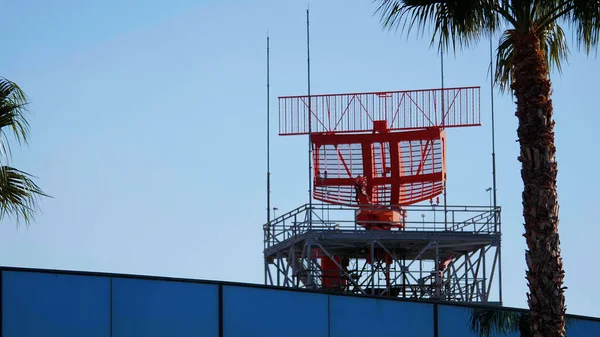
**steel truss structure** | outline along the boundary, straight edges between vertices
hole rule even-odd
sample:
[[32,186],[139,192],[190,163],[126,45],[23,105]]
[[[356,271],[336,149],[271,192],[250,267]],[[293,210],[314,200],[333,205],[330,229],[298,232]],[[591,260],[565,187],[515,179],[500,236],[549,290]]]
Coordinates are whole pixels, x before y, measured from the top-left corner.
[[[380,296],[388,296],[415,299],[431,299],[461,302],[472,302],[499,304],[501,267],[498,261],[501,241],[500,208],[481,206],[401,206],[404,211],[400,226],[394,230],[368,230],[356,223],[356,208],[323,204],[313,204],[311,208],[305,205],[277,217],[264,226],[264,244],[265,276],[268,285]],[[320,259],[327,258],[335,262],[335,267],[324,271]]]
[[354,93],[310,95],[310,109],[309,108],[309,98],[305,96],[279,96],[279,135],[284,136],[302,135],[310,133],[368,133],[372,131],[373,121],[386,120],[390,131],[411,130],[433,127],[447,128],[480,126],[480,86],[452,88]]

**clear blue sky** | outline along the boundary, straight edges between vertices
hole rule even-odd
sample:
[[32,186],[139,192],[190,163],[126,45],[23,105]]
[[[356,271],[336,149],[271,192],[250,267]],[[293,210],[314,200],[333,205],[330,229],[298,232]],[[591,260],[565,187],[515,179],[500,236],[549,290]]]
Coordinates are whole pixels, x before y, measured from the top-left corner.
[[[14,165],[38,176],[40,185],[55,198],[44,202],[37,222],[27,229],[6,218],[0,229],[0,265],[132,273],[262,283],[262,225],[265,220],[265,37],[268,29],[271,37],[271,103],[275,125],[278,95],[306,94],[305,37],[305,1],[140,1],[20,1],[3,4],[4,49],[0,56],[0,75],[19,83],[31,98],[32,146],[14,150]],[[559,170],[560,230],[566,277],[568,312],[600,317],[600,308],[590,300],[600,276],[597,265],[600,231],[594,211],[598,206],[597,127],[600,123],[597,100],[598,60],[580,53],[571,45],[572,54],[562,76],[553,76]],[[311,1],[312,91],[320,93],[415,89],[440,87],[439,58],[425,40],[382,31],[371,1]],[[448,204],[488,204],[487,187],[491,186],[491,160],[487,42],[446,60],[446,86],[482,86],[482,127],[448,131]],[[514,104],[510,95],[496,96],[498,192],[504,229],[503,256],[505,305],[525,308],[524,242],[521,211],[521,183]],[[288,211],[306,202],[306,138],[279,138],[272,128],[273,205]]]

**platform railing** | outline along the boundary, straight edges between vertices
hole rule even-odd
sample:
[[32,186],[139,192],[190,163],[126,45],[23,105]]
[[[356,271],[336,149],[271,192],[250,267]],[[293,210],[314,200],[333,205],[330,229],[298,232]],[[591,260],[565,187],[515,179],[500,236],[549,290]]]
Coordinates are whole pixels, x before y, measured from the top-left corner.
[[[270,247],[276,244],[310,232],[321,231],[353,232],[366,231],[362,225],[393,224],[403,228],[395,228],[391,231],[414,232],[448,232],[490,234],[499,232],[500,212],[500,207],[494,208],[490,206],[463,206],[417,205],[387,208],[401,209],[401,220],[393,222],[361,221],[360,225],[356,221],[356,213],[359,208],[324,204],[313,204],[312,208],[307,204],[279,216],[263,226],[265,247]],[[371,206],[360,207],[361,210],[370,210],[381,209],[381,207]],[[496,215],[497,221],[493,221]]]

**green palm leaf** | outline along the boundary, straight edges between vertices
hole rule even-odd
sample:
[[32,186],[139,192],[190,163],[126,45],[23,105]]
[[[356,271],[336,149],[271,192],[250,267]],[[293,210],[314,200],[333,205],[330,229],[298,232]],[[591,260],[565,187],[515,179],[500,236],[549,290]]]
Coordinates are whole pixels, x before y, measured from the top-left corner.
[[434,28],[430,45],[438,44],[439,48],[447,49],[451,46],[454,51],[458,48],[467,47],[489,33],[496,31],[501,23],[500,18],[505,13],[495,0],[406,0],[402,1],[388,0],[382,0],[376,12],[380,13],[383,26],[389,29],[403,28],[409,34],[414,27],[422,33],[429,27]]
[[[546,29],[538,31],[538,36],[541,42],[541,48],[545,55],[548,65],[556,68],[559,73],[562,71],[562,63],[568,59],[569,50],[563,30],[558,24],[554,23],[547,26]],[[512,82],[514,43],[513,37],[515,30],[511,29],[505,31],[501,37],[497,48],[496,65],[496,70],[495,79],[502,92],[509,90]]]
[[32,179],[33,177],[27,173],[8,166],[0,166],[0,220],[6,216],[15,216],[17,220],[23,219],[26,223],[30,223],[37,208],[37,204],[39,197],[44,196],[48,197]]
[[[532,337],[533,333],[531,329],[531,316],[529,312],[525,311],[513,311],[498,309],[489,309],[477,308],[471,310],[471,314],[468,322],[468,326],[471,332],[475,333],[478,337],[489,337],[495,335],[507,335],[511,333],[519,333],[521,337]],[[572,319],[567,316],[566,321],[567,328],[572,323]]]
[[534,29],[542,43],[542,48],[550,68],[555,67],[560,74],[563,62],[567,61],[569,50],[564,32],[557,20],[568,22],[575,28],[579,47],[583,46],[588,53],[600,43],[600,0],[484,0],[380,0],[376,10],[384,27],[391,30],[400,28],[408,34],[416,28],[419,33],[423,33],[429,28],[433,29],[431,47],[437,42],[439,48],[464,48],[478,42],[485,35],[497,33],[502,26],[507,24],[512,26],[501,35],[496,56],[496,81],[502,91],[509,89],[512,81],[512,58],[514,42],[510,34]]
[[6,130],[10,130],[12,134],[20,144],[28,143],[30,127],[26,117],[27,111],[26,107],[28,103],[26,96],[16,83],[0,77],[0,156],[0,160],[4,160],[4,165],[0,166],[0,220],[7,216],[14,216],[18,222],[23,219],[28,225],[32,220],[38,208],[39,197],[48,197],[34,181],[31,175],[8,165],[9,160],[11,156],[9,143]]
[[515,312],[503,310],[483,309],[472,309],[469,324],[470,330],[481,337],[490,337],[494,333],[506,334],[510,333],[519,332],[519,326],[521,318],[521,314],[519,312]]
[[600,42],[600,0],[573,0],[566,3],[561,13],[565,14],[560,18],[564,21],[568,22],[575,27],[579,48],[583,47],[588,54],[593,50],[597,50],[598,43]]
[[17,84],[4,78],[0,78],[0,131],[7,127],[11,129],[16,139],[20,142],[28,143],[29,135],[29,124],[26,118],[27,111],[26,106],[28,103],[26,96]]

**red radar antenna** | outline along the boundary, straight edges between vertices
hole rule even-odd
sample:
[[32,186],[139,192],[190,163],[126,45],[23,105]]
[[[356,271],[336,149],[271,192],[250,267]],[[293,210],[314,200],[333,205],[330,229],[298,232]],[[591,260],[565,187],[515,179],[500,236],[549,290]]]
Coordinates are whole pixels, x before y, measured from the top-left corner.
[[[453,88],[401,91],[315,95],[307,96],[291,96],[279,97],[279,136],[309,134],[309,122],[311,127],[313,176],[313,198],[328,203],[356,207],[356,222],[365,229],[376,230],[388,230],[403,228],[403,207],[423,201],[431,200],[443,192],[446,178],[445,129],[455,127],[480,126],[480,87],[459,87]],[[329,269],[337,258],[323,257],[321,263],[323,270]],[[338,283],[324,280],[323,285]]]

